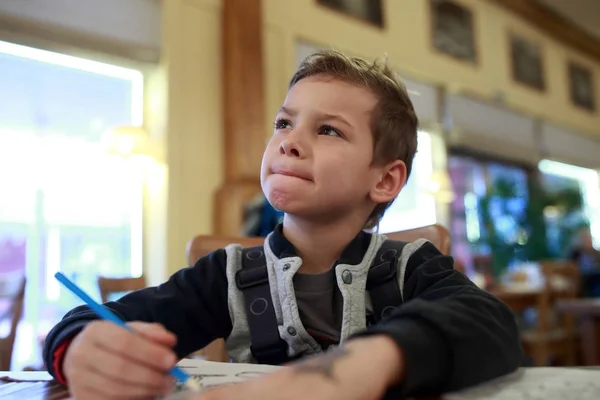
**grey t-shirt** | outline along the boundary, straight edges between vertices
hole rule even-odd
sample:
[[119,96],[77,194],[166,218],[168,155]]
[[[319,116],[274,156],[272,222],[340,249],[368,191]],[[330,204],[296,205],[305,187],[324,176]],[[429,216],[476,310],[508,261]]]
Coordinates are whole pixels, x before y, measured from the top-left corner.
[[293,280],[295,292],[300,318],[307,332],[325,349],[331,345],[339,343],[342,319],[343,305],[343,298],[336,281],[335,269],[333,268],[325,272],[316,274],[309,274],[299,273],[295,274]]

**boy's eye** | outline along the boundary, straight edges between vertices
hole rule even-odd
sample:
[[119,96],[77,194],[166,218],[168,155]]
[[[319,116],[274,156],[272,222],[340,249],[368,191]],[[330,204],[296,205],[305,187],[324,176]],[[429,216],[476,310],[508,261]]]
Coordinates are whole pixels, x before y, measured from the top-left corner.
[[274,127],[276,130],[283,129],[289,129],[291,128],[291,124],[288,120],[284,119],[277,119],[274,123]]
[[336,129],[329,125],[324,125],[320,128],[319,133],[319,134],[329,136],[337,136],[342,137],[342,134]]

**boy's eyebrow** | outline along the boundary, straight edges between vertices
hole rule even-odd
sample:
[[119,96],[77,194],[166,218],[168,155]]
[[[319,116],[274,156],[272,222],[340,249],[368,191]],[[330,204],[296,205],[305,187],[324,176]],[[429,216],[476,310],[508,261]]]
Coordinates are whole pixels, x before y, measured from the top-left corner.
[[346,119],[339,115],[327,114],[324,113],[323,115],[324,119],[329,119],[336,120],[348,126],[348,127],[352,127],[352,126]]
[[[346,119],[339,115],[325,113],[322,114],[323,119],[336,120],[341,122],[346,125],[350,127],[352,127],[352,126]],[[278,113],[284,113],[290,116],[294,116],[297,115],[297,111],[286,107],[282,106],[279,111]]]
[[283,106],[279,109],[278,113],[282,113],[282,112],[291,116],[295,116],[297,113],[297,111],[290,109],[284,106]]

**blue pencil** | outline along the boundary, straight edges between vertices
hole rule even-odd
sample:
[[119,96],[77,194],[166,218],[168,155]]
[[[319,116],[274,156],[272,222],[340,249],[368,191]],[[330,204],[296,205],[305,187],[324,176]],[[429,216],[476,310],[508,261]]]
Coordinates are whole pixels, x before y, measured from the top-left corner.
[[[97,314],[103,319],[114,323],[128,330],[134,331],[129,327],[111,311],[106,307],[96,302],[80,288],[63,274],[61,272],[57,272],[54,277],[68,289],[82,300]],[[170,371],[171,375],[192,390],[198,391],[201,386],[184,371],[175,365]]]

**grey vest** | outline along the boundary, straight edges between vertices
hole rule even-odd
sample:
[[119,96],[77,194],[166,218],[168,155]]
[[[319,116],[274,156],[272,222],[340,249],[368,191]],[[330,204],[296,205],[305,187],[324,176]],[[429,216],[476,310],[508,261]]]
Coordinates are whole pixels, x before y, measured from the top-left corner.
[[[264,247],[270,287],[280,336],[288,345],[288,356],[294,357],[300,354],[307,355],[323,352],[322,348],[306,331],[300,319],[293,286],[293,277],[302,264],[301,258],[296,256],[278,259],[269,247],[269,236],[264,241]],[[343,298],[343,314],[341,332],[341,343],[350,336],[366,328],[366,320],[367,310],[371,310],[371,302],[366,287],[367,275],[374,258],[386,237],[379,234],[373,234],[369,246],[360,263],[356,265],[338,264],[335,269],[337,283]],[[233,362],[246,363],[257,363],[250,351],[250,334],[246,314],[243,294],[237,287],[235,278],[237,271],[242,268],[242,246],[235,243],[226,247],[227,258],[228,300],[229,311],[233,329],[225,342],[228,354]],[[406,245],[398,259],[397,274],[400,291],[403,296],[404,278],[407,261],[413,253],[427,242],[424,238]]]

